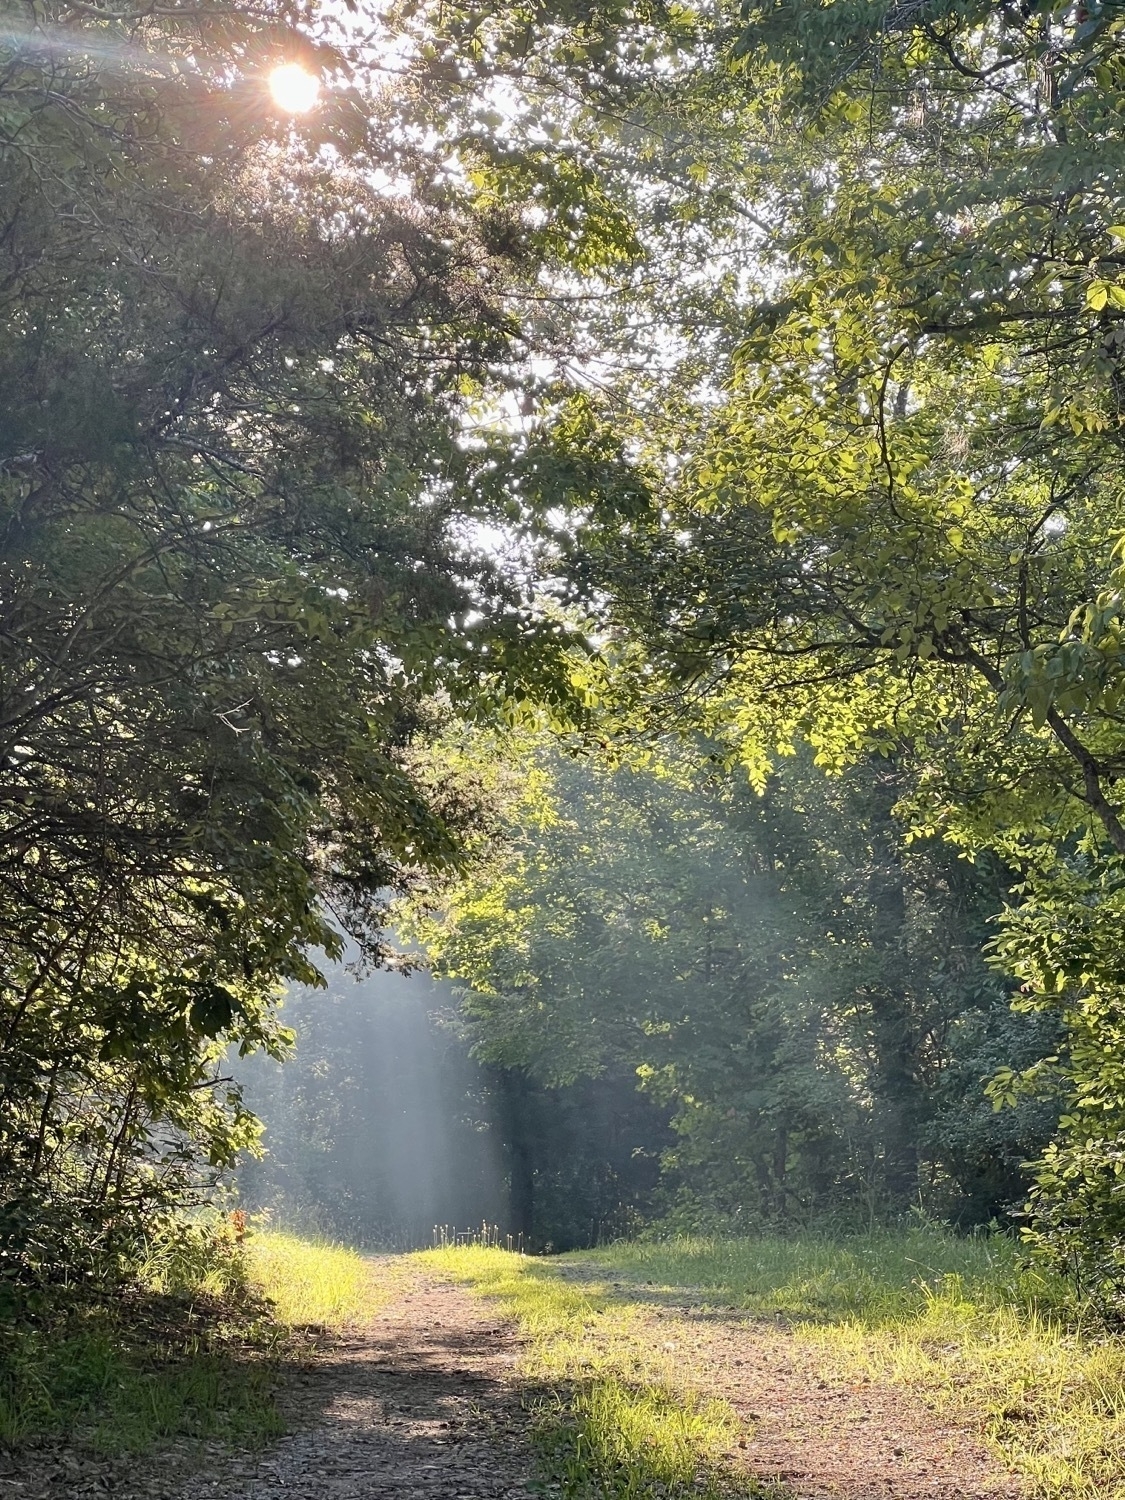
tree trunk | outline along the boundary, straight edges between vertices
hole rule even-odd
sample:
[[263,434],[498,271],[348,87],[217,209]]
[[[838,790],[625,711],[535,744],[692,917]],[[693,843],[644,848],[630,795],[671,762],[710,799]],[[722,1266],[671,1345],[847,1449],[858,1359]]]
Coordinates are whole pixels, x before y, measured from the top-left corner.
[[532,1237],[534,1224],[534,1187],[535,1155],[533,1143],[533,1121],[531,1117],[530,1084],[526,1074],[519,1070],[505,1068],[500,1075],[500,1091],[502,1102],[502,1126],[509,1169],[509,1228],[512,1235],[522,1235],[526,1241]]

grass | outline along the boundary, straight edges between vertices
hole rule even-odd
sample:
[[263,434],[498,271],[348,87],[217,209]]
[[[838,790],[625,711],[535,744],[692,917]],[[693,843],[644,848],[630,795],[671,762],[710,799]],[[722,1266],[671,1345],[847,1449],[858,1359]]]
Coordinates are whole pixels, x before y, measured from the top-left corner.
[[421,1260],[496,1299],[532,1339],[527,1373],[539,1382],[568,1384],[572,1394],[541,1414],[541,1434],[552,1475],[570,1493],[645,1494],[723,1489],[723,1455],[731,1448],[732,1414],[706,1399],[706,1372],[670,1367],[659,1349],[646,1347],[644,1303],[662,1295],[784,1320],[829,1372],[903,1385],[982,1432],[1002,1460],[1027,1479],[1030,1492],[1047,1500],[1125,1500],[1125,1342],[1084,1317],[1061,1283],[1026,1267],[1015,1244],[1003,1237],[960,1238],[939,1229],[923,1228],[844,1239],[767,1237],[752,1239],[687,1238],[622,1244],[540,1262],[481,1248],[428,1252]]
[[728,1457],[739,1428],[731,1408],[685,1387],[670,1356],[650,1343],[639,1308],[616,1300],[603,1289],[569,1282],[558,1274],[557,1263],[535,1260],[498,1249],[469,1246],[423,1252],[414,1258],[429,1269],[475,1287],[517,1321],[530,1342],[523,1370],[536,1394],[532,1402],[533,1425],[547,1484],[567,1497],[606,1497],[610,1500],[636,1500],[642,1496],[704,1496],[705,1500],[760,1491],[760,1485],[731,1475]]
[[927,1226],[905,1231],[882,1231],[838,1239],[817,1236],[741,1238],[679,1237],[665,1241],[626,1243],[566,1257],[573,1262],[605,1267],[618,1279],[678,1289],[695,1287],[705,1301],[708,1296],[758,1315],[778,1315],[797,1323],[839,1323],[860,1317],[869,1326],[892,1325],[916,1312],[933,1294],[955,1282],[970,1296],[990,1306],[1061,1307],[1067,1296],[1063,1283],[1024,1268],[1017,1245],[1003,1236],[958,1237],[939,1228]]
[[369,1261],[352,1249],[324,1241],[311,1241],[278,1231],[253,1235],[247,1244],[248,1278],[272,1303],[274,1319],[288,1327],[315,1327],[337,1332],[368,1317],[386,1297],[387,1287],[375,1283]]
[[272,1373],[263,1363],[247,1364],[204,1346],[189,1352],[171,1342],[145,1349],[123,1345],[118,1329],[92,1317],[83,1325],[60,1334],[13,1334],[0,1375],[0,1444],[13,1448],[46,1437],[60,1437],[101,1454],[145,1454],[169,1438],[190,1437],[253,1445],[283,1430],[274,1402]]
[[[931,1228],[833,1241],[825,1238],[688,1239],[626,1244],[545,1260],[467,1246],[422,1253],[416,1260],[495,1299],[528,1335],[526,1374],[547,1483],[567,1499],[700,1496],[710,1500],[755,1488],[732,1472],[735,1414],[707,1394],[707,1371],[691,1368],[682,1343],[671,1352],[653,1335],[652,1299],[710,1304],[785,1321],[828,1370],[906,1386],[978,1427],[1043,1500],[1125,1500],[1125,1341],[1086,1321],[1060,1285],[1022,1266],[1016,1247],[1003,1238],[961,1239]],[[308,1350],[308,1338],[345,1330],[370,1314],[388,1291],[357,1252],[280,1233],[259,1233],[241,1249],[232,1242],[154,1256],[136,1293],[117,1305],[76,1304],[58,1315],[0,1327],[0,1444],[15,1446],[52,1436],[103,1454],[146,1454],[175,1438],[258,1445],[283,1428],[274,1393],[288,1360]]]
[[254,1234],[242,1248],[222,1233],[198,1236],[173,1252],[156,1252],[140,1270],[140,1285],[116,1303],[76,1303],[38,1320],[0,1327],[0,1445],[14,1448],[46,1438],[60,1438],[96,1454],[145,1455],[174,1439],[212,1440],[252,1448],[285,1430],[275,1397],[287,1363],[308,1351],[307,1330],[320,1335],[344,1330],[374,1309],[383,1293],[372,1282],[369,1265],[354,1251],[278,1233]]
[[1029,1481],[1033,1493],[1053,1500],[1125,1500],[1125,1342],[1084,1317],[1060,1282],[1025,1267],[1015,1244],[1002,1237],[963,1239],[934,1228],[904,1233],[882,1233],[846,1241],[677,1239],[664,1244],[624,1245],[573,1258],[624,1282],[643,1282],[670,1289],[697,1288],[696,1296],[760,1315],[779,1314],[792,1321],[798,1338],[814,1346],[827,1367],[910,1387],[941,1408],[955,1412],[976,1424],[1006,1462]]

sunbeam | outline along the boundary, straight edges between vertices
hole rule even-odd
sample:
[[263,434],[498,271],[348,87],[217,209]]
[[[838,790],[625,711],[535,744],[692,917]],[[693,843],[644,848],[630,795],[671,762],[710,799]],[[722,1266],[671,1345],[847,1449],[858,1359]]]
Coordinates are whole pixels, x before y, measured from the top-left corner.
[[130,42],[95,40],[87,33],[79,33],[57,28],[49,30],[38,28],[16,29],[9,27],[0,31],[0,49],[31,58],[38,54],[93,59],[120,72],[146,70],[168,75],[194,69],[194,60],[189,54],[177,55],[142,47]]

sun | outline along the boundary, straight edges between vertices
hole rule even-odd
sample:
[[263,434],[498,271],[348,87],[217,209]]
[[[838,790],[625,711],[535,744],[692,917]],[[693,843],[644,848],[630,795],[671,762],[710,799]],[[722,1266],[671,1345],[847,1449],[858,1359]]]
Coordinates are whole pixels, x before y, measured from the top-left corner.
[[309,111],[317,104],[320,90],[319,79],[296,62],[279,66],[269,74],[270,90],[275,103],[285,112],[297,114]]

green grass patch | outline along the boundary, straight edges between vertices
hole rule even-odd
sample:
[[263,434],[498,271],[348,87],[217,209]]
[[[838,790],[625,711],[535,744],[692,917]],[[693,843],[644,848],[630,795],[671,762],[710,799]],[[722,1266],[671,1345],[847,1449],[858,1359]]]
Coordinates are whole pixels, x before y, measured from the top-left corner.
[[731,1431],[730,1412],[719,1402],[695,1402],[671,1390],[633,1385],[610,1375],[577,1382],[566,1394],[539,1401],[532,1411],[545,1477],[567,1497],[608,1496],[618,1500],[640,1500],[644,1497],[693,1495],[718,1498],[740,1491],[745,1494],[756,1487],[732,1479],[721,1458]]
[[541,1261],[473,1248],[427,1253],[423,1261],[495,1298],[531,1337],[528,1374],[570,1392],[541,1411],[541,1435],[551,1475],[571,1493],[629,1495],[722,1488],[732,1420],[727,1409],[706,1402],[706,1372],[671,1367],[653,1343],[644,1312],[654,1303],[711,1305],[787,1322],[828,1372],[905,1386],[984,1434],[1002,1460],[1027,1479],[1030,1492],[1047,1500],[1125,1500],[1125,1339],[1107,1331],[1074,1302],[1064,1284],[1026,1265],[1016,1244],[1003,1236],[962,1238],[938,1229],[921,1228],[834,1240],[825,1237],[687,1238],[622,1244]]
[[312,1241],[281,1232],[265,1232],[252,1235],[246,1245],[248,1279],[271,1302],[274,1318],[287,1327],[312,1326],[337,1331],[364,1321],[386,1300],[388,1287],[374,1278],[370,1262],[354,1250],[326,1241]]
[[937,1228],[833,1240],[814,1237],[741,1239],[680,1238],[663,1243],[619,1245],[566,1258],[603,1281],[607,1276],[622,1284],[644,1285],[647,1293],[733,1306],[752,1315],[781,1315],[793,1323],[797,1338],[815,1347],[828,1369],[905,1385],[983,1430],[1005,1462],[1027,1478],[1034,1494],[1059,1500],[1125,1500],[1125,1342],[1086,1316],[1062,1283],[1026,1265],[1016,1245],[1005,1237],[960,1238]]
[[780,1315],[793,1322],[831,1324],[859,1319],[866,1327],[891,1326],[929,1307],[934,1296],[952,1293],[985,1308],[1020,1308],[1029,1314],[1077,1315],[1063,1282],[1027,1266],[1018,1246],[1005,1236],[959,1237],[934,1226],[903,1231],[883,1231],[838,1240],[819,1236],[722,1239],[685,1236],[663,1241],[625,1243],[562,1257],[569,1262],[611,1272],[614,1278],[664,1288],[678,1296],[686,1292],[760,1315]]
[[145,1454],[172,1438],[219,1439],[242,1445],[255,1445],[284,1430],[274,1399],[276,1376],[266,1361],[225,1353],[206,1344],[189,1351],[172,1339],[156,1346],[127,1339],[117,1322],[91,1313],[65,1329],[11,1335],[0,1371],[0,1443],[12,1448],[53,1435],[104,1454]]
[[243,1247],[223,1230],[190,1236],[165,1249],[157,1247],[140,1269],[136,1287],[113,1303],[71,1302],[33,1320],[0,1326],[0,1444],[12,1448],[46,1438],[60,1438],[97,1453],[144,1455],[172,1439],[220,1440],[241,1447],[258,1446],[285,1430],[275,1397],[287,1363],[308,1353],[307,1329],[330,1334],[356,1324],[375,1309],[386,1292],[374,1283],[369,1262],[351,1250],[276,1233],[253,1234]]
[[564,1280],[559,1263],[532,1259],[495,1249],[463,1247],[421,1253],[416,1259],[431,1270],[465,1283],[497,1302],[504,1313],[516,1319],[530,1342],[524,1370],[533,1391],[531,1410],[545,1481],[567,1497],[605,1496],[615,1500],[685,1496],[718,1497],[759,1493],[760,1486],[732,1473],[727,1460],[739,1426],[729,1406],[685,1388],[668,1356],[652,1346],[638,1308],[619,1302],[603,1288]]

